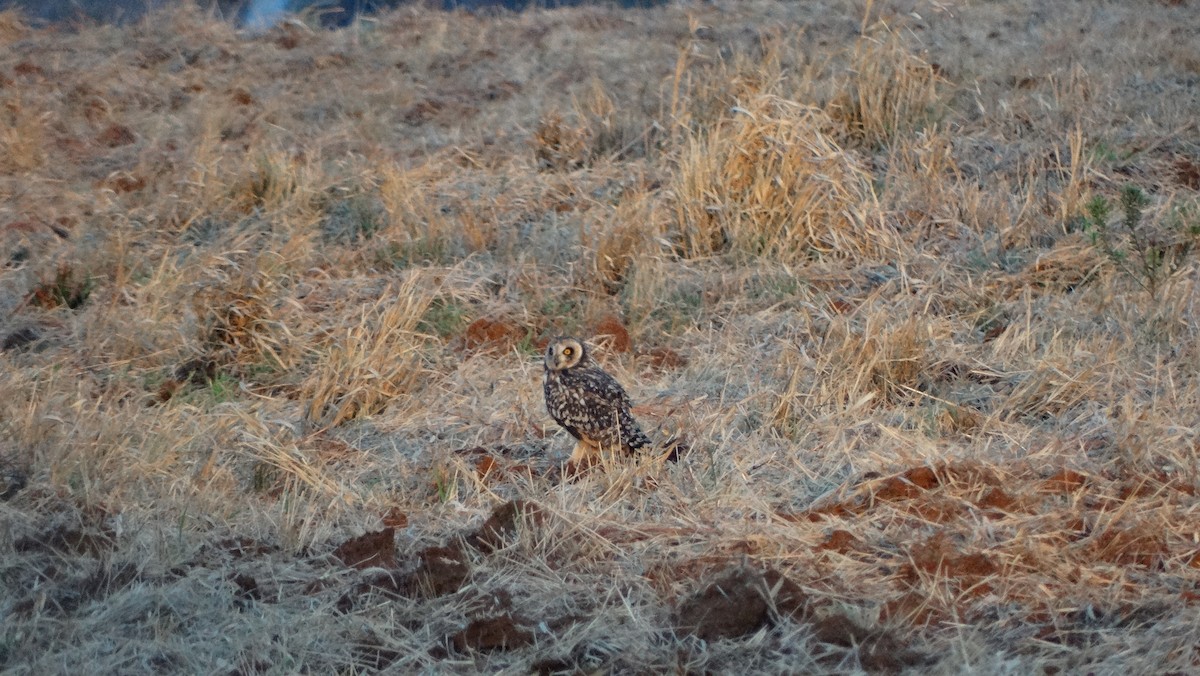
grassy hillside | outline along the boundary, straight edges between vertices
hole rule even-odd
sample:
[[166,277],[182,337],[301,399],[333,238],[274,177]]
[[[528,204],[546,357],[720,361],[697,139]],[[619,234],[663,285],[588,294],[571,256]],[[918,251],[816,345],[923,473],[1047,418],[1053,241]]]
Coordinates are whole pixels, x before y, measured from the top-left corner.
[[[682,672],[1182,673],[1200,669],[1200,302],[1196,246],[1200,231],[1200,14],[1186,2],[1123,3],[717,2],[641,10],[579,9],[486,16],[407,9],[330,33],[296,21],[255,37],[187,10],[125,27],[32,30],[13,12],[0,16],[0,667],[11,673],[353,673],[365,671]],[[611,462],[572,480],[559,469],[572,444],[543,411],[539,348],[558,333],[584,336],[633,397],[643,426],[658,440],[681,433],[689,451],[676,463]]]

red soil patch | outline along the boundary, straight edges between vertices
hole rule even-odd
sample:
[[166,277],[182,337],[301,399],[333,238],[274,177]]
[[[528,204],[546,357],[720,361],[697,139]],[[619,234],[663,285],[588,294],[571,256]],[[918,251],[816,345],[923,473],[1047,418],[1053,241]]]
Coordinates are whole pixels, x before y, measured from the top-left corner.
[[874,493],[874,499],[885,501],[892,501],[916,497],[923,491],[930,490],[938,486],[939,482],[937,475],[932,468],[922,466],[911,469],[902,474],[888,478],[883,483]]
[[13,71],[16,75],[23,76],[37,75],[38,76],[44,75],[44,69],[37,65],[28,61],[22,61],[13,66]]
[[526,618],[507,613],[498,616],[473,620],[462,630],[448,637],[448,641],[457,652],[506,650],[521,647],[533,642],[533,632],[527,627],[531,624]]
[[844,554],[861,549],[862,544],[860,540],[848,531],[840,529],[836,529],[816,548],[819,550],[826,550],[833,551]]
[[1189,483],[1179,477],[1160,472],[1154,475],[1137,480],[1129,480],[1122,483],[1117,492],[1117,498],[1123,501],[1133,497],[1156,497],[1171,493],[1179,493],[1191,497],[1195,497],[1197,493],[1196,485]]
[[97,143],[106,147],[113,148],[132,144],[136,142],[136,137],[132,130],[126,126],[114,123],[110,125],[98,134],[96,138]]
[[998,323],[987,330],[982,337],[982,342],[987,343],[992,341],[999,337],[1008,329],[1008,324]]
[[14,551],[23,553],[38,552],[92,556],[96,557],[111,551],[115,546],[114,535],[110,529],[103,527],[98,529],[57,527],[38,535],[19,539],[13,545]]
[[466,557],[458,546],[431,546],[416,556],[416,569],[411,573],[403,573],[396,569],[381,570],[360,581],[337,600],[336,609],[340,612],[348,612],[353,609],[359,598],[369,593],[377,593],[389,598],[431,598],[442,597],[460,590],[470,572]]
[[237,588],[237,595],[239,599],[246,600],[262,600],[263,596],[258,582],[253,576],[245,573],[239,573],[232,576],[230,579]]
[[828,302],[829,310],[835,314],[841,315],[851,313],[856,309],[854,305],[847,301],[839,298],[831,298]]
[[934,623],[942,622],[947,618],[944,612],[934,606],[933,601],[928,594],[915,590],[909,590],[900,596],[887,602],[881,607],[880,614],[881,621],[890,622],[898,622],[917,627],[922,627]]
[[471,323],[465,330],[462,336],[462,344],[464,349],[468,351],[491,350],[508,351],[523,339],[527,332],[512,322],[504,319],[496,319],[480,318]]
[[966,507],[961,501],[951,497],[935,496],[922,496],[922,498],[914,500],[908,506],[909,511],[923,520],[935,523],[944,523],[959,517],[965,513]]
[[1159,567],[1169,555],[1169,550],[1164,536],[1159,532],[1148,527],[1122,529],[1110,528],[1097,536],[1090,550],[1098,560],[1121,565],[1138,565],[1148,567]]
[[333,555],[349,567],[361,569],[372,567],[393,568],[397,565],[394,538],[395,529],[390,527],[376,532],[368,533],[345,541],[334,550]]
[[998,573],[998,568],[989,556],[980,552],[963,553],[952,543],[950,535],[943,531],[909,550],[910,563],[901,567],[899,573],[909,584],[917,584],[920,578],[920,572],[936,576],[943,576],[957,580],[963,589],[972,588],[977,594],[987,592],[987,585],[982,583],[985,579]]
[[632,341],[626,328],[619,318],[614,315],[607,315],[596,326],[593,332],[594,340],[610,342],[610,350],[619,353],[626,353],[632,349]]
[[1042,481],[1042,491],[1050,493],[1057,493],[1068,494],[1073,493],[1083,488],[1089,482],[1088,477],[1078,472],[1068,469],[1063,469]]
[[672,349],[665,347],[656,347],[648,350],[645,354],[649,361],[649,365],[651,369],[660,372],[682,368],[688,365],[689,359]]
[[986,510],[996,510],[1002,512],[1008,512],[1013,511],[1018,504],[1017,499],[1012,496],[1003,489],[998,487],[991,487],[975,504],[979,507]]
[[431,596],[442,596],[459,590],[463,585],[470,570],[464,553],[458,546],[432,547],[423,550],[418,557],[418,567],[411,577],[416,590]]
[[336,605],[338,611],[344,613],[353,609],[360,597],[370,593],[377,593],[389,598],[414,597],[434,598],[457,592],[464,584],[470,572],[465,554],[460,546],[428,547],[417,555],[416,566],[412,572],[404,573],[395,568],[385,569],[370,575],[356,584],[339,599]]
[[476,472],[479,477],[484,478],[496,470],[497,462],[490,456],[485,455],[476,461]]
[[869,673],[897,673],[924,663],[925,659],[921,654],[906,648],[894,637],[889,634],[864,628],[843,614],[836,613],[813,622],[814,638],[821,643],[857,650],[862,667]]
[[1176,158],[1175,167],[1175,176],[1178,183],[1183,186],[1195,191],[1200,191],[1200,165],[1188,158],[1183,156]]
[[146,179],[140,176],[124,173],[114,176],[107,180],[107,185],[113,189],[116,193],[126,193],[139,191],[146,187],[147,183]]
[[408,515],[396,507],[392,507],[387,513],[382,516],[382,520],[385,527],[394,529],[399,528],[404,528],[408,526],[409,520]]
[[484,523],[473,533],[467,536],[466,541],[469,545],[485,553],[490,553],[501,548],[508,537],[517,531],[522,518],[538,521],[542,514],[541,508],[535,503],[523,500],[513,500],[498,506]]
[[751,633],[773,622],[772,610],[780,617],[804,618],[809,614],[811,601],[800,586],[771,568],[761,572],[746,566],[737,566],[720,573],[700,590],[678,604],[676,624],[677,632],[691,634],[708,641],[724,638],[735,638]]
[[788,617],[798,620],[806,619],[811,615],[813,608],[813,601],[800,585],[773,568],[766,568],[763,573],[763,578],[766,590],[773,598],[776,613],[781,617]]

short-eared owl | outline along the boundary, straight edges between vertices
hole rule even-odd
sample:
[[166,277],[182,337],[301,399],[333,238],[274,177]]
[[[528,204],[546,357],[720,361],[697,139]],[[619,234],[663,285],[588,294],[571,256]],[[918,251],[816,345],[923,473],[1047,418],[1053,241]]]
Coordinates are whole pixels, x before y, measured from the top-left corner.
[[570,461],[576,463],[604,451],[620,450],[626,454],[652,444],[630,412],[631,400],[619,383],[592,360],[584,344],[575,338],[559,337],[552,340],[547,348],[544,363],[544,393],[547,409],[551,416],[577,440]]

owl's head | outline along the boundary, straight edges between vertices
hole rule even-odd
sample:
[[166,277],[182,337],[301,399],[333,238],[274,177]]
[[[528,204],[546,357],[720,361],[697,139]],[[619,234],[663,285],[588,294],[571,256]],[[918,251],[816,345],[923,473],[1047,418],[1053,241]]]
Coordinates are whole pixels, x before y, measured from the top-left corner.
[[545,357],[545,367],[549,370],[565,370],[575,367],[589,359],[584,343],[574,338],[568,337],[558,337],[551,340],[546,350]]

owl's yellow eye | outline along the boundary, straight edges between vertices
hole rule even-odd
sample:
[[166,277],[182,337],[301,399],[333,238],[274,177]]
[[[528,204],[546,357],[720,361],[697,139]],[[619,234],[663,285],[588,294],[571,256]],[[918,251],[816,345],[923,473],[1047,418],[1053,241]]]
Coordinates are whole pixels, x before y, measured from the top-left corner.
[[573,353],[573,348],[568,347],[563,350],[564,357],[565,356],[571,356]]

